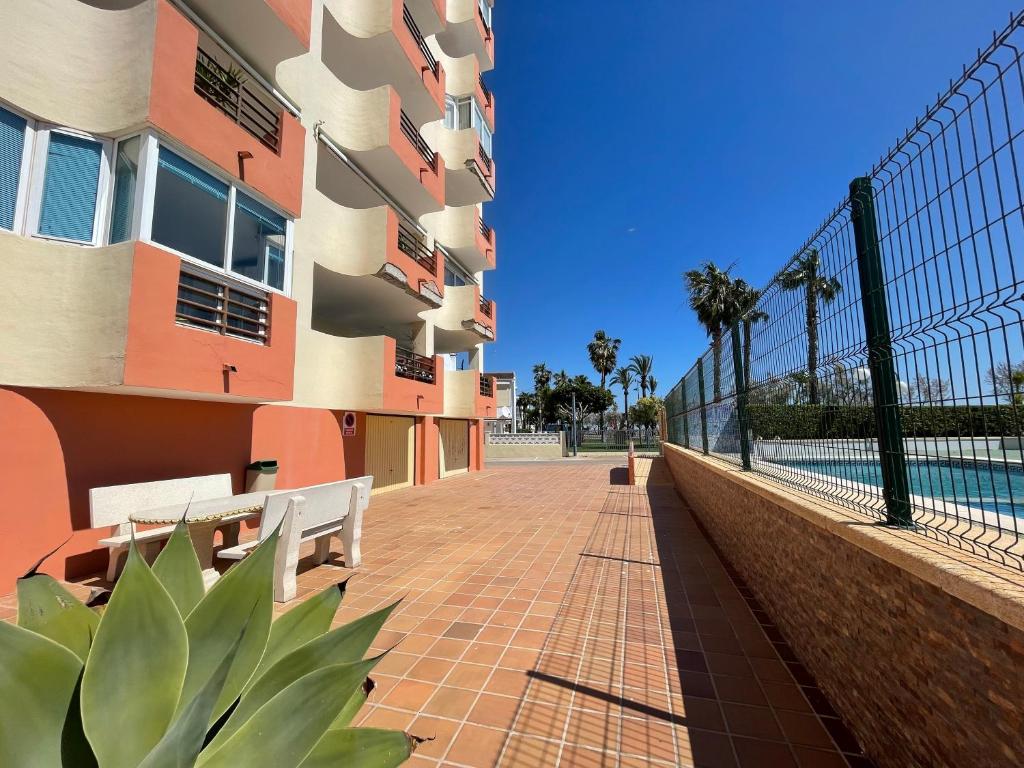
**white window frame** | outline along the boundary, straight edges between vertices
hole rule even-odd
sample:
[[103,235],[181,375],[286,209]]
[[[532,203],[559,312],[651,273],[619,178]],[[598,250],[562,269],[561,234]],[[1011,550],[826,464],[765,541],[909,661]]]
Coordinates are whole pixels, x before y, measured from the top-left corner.
[[[142,132],[144,139],[140,152],[139,173],[144,183],[137,184],[136,193],[137,212],[134,220],[138,227],[138,240],[174,254],[190,265],[202,270],[218,274],[252,288],[289,297],[292,291],[293,267],[294,220],[262,194],[213,166],[181,144],[151,130]],[[226,233],[223,252],[223,266],[214,265],[152,240],[152,230],[159,152],[161,145],[190,162],[228,186]],[[238,189],[285,218],[285,269],[283,285],[280,289],[232,271],[233,236],[236,195]]]
[[0,101],[0,108],[18,116],[25,120],[22,154],[19,170],[18,187],[11,230],[0,228],[0,231],[18,234],[24,233],[29,197],[32,181],[32,171],[33,149],[35,145],[36,123],[32,118],[6,102]]
[[[107,236],[104,225],[108,218],[107,210],[110,196],[112,145],[111,139],[58,125],[46,123],[36,123],[33,132],[33,149],[29,184],[25,232],[30,236],[45,240],[93,246],[106,242]],[[55,133],[85,139],[98,143],[101,149],[96,197],[91,240],[80,240],[40,233],[38,229],[46,174],[47,160],[50,138]],[[19,198],[22,191],[19,186]]]
[[110,226],[112,222],[114,195],[114,189],[116,182],[116,175],[117,147],[122,143],[135,138],[140,138],[138,163],[132,212],[132,221],[129,228],[129,237],[121,243],[139,239],[142,211],[144,179],[144,159],[146,155],[146,131],[127,134],[113,140],[110,154],[109,203],[106,207],[104,218],[103,244],[112,245],[110,241]]

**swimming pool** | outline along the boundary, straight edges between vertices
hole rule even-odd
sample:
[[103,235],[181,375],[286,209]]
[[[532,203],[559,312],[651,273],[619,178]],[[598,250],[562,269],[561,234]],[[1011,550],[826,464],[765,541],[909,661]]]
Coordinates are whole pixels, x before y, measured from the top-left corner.
[[[911,493],[949,503],[964,505],[983,510],[1024,517],[1024,472],[1019,466],[997,462],[977,462],[970,460],[911,460],[907,462]],[[878,487],[882,487],[881,464],[874,461],[803,461],[778,460],[770,462],[796,470],[811,472]]]

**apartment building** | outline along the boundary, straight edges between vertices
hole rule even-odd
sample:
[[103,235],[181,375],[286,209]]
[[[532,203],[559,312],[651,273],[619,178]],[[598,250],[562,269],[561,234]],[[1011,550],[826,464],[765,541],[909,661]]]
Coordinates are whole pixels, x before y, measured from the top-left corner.
[[493,372],[489,375],[494,379],[495,407],[494,416],[485,420],[485,431],[491,433],[514,433],[519,431],[519,421],[516,404],[517,388],[517,381],[515,372]]
[[0,482],[6,501],[0,513],[0,587],[66,539],[52,569],[74,575],[96,570],[106,556],[94,546],[109,531],[89,529],[88,490],[98,486],[228,472],[242,491],[246,463],[271,458],[280,461],[279,488],[372,474],[380,492],[481,469],[484,420],[496,414],[493,380],[484,374],[484,348],[497,334],[497,308],[484,291],[485,274],[496,267],[496,237],[483,214],[497,187],[492,145],[496,102],[483,77],[495,64],[490,0],[9,0],[0,29],[0,333]]

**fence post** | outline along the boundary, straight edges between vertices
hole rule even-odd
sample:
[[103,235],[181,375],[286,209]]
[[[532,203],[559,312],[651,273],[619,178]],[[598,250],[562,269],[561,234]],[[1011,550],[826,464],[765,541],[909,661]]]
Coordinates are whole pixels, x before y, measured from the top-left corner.
[[913,525],[906,459],[903,446],[899,395],[893,355],[880,247],[879,243],[872,185],[870,177],[857,177],[850,183],[851,219],[854,231],[870,372],[872,381],[873,407],[877,429],[887,524],[908,527]]
[[683,439],[685,448],[690,449],[689,424],[689,416],[686,392],[687,383],[686,379],[689,374],[685,374],[682,379],[681,389],[682,395],[683,433]]
[[746,470],[751,469],[746,383],[745,372],[743,368],[743,357],[740,338],[740,324],[736,323],[731,328],[736,401],[737,420],[742,468]]
[[707,421],[705,383],[703,357],[699,357],[697,363],[697,369],[700,403],[701,430],[702,446],[702,451],[705,455],[709,454],[709,446]]

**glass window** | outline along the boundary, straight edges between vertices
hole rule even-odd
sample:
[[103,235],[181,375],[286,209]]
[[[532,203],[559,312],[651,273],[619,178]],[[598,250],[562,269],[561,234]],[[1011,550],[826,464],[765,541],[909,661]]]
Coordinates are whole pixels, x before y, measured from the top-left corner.
[[0,107],[0,229],[12,230],[16,211],[27,120]]
[[49,138],[38,228],[39,234],[87,242],[93,241],[94,224],[102,150],[100,142],[61,133],[53,132]]
[[210,264],[223,268],[228,216],[228,185],[222,182],[164,147],[160,146],[152,224],[152,240],[156,242]]
[[286,238],[286,221],[284,217],[243,193],[237,191],[234,217],[231,267],[234,272],[282,290],[284,286],[284,269]]
[[466,281],[463,276],[452,269],[446,264],[445,271],[445,285],[453,287],[466,285]]
[[113,244],[125,241],[131,238],[140,144],[142,139],[138,136],[119,142],[115,155],[115,176],[110,225],[109,242]]

